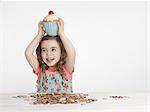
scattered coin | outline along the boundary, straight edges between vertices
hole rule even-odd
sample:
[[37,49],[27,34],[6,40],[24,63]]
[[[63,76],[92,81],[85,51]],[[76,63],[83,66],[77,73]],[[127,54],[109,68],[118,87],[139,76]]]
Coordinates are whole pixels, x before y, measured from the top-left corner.
[[120,99],[129,98],[126,96],[109,96],[111,98],[116,99]]

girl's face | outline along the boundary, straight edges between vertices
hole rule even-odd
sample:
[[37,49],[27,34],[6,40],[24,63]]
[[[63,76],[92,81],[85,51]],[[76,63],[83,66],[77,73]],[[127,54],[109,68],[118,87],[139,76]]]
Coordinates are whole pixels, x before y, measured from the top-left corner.
[[56,62],[59,62],[61,54],[61,50],[59,45],[57,41],[55,40],[44,40],[41,45],[41,55],[44,62],[49,66],[54,66],[58,63]]

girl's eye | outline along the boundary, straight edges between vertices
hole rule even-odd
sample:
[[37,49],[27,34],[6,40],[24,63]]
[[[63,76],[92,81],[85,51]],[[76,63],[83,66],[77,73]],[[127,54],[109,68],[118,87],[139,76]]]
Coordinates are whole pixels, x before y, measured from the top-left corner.
[[51,51],[56,51],[56,49],[51,49]]
[[45,52],[47,50],[43,49],[42,52]]

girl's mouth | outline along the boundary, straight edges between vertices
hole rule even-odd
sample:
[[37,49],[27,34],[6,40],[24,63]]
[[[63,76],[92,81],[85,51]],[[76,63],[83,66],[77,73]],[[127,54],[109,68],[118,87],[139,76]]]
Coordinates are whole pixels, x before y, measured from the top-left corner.
[[46,58],[46,60],[49,64],[50,63],[56,58]]

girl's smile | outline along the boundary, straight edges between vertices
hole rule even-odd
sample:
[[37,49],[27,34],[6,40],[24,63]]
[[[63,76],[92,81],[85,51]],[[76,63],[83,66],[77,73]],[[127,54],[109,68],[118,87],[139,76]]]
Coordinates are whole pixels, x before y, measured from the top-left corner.
[[52,62],[55,58],[46,58],[46,60],[48,63]]

